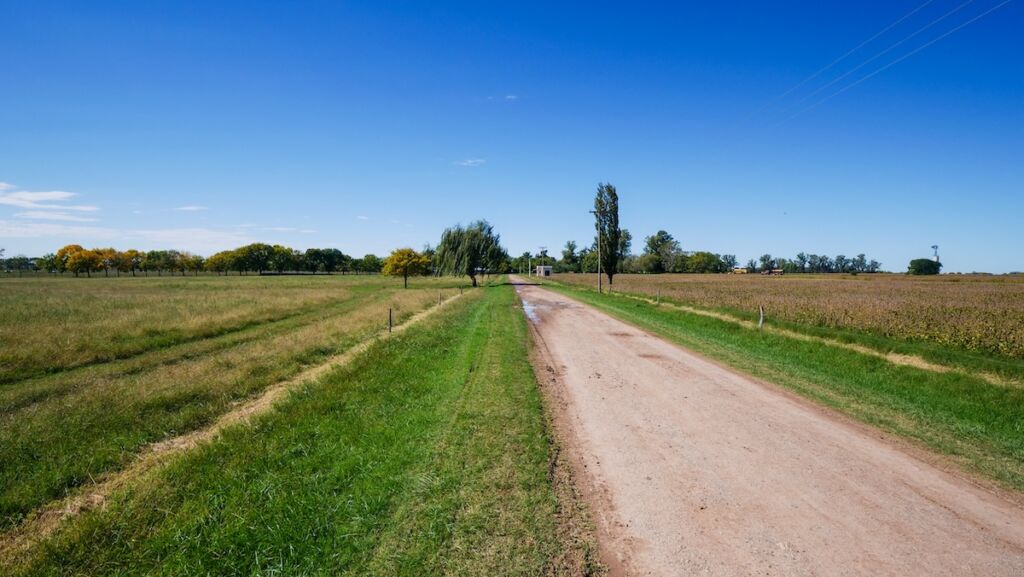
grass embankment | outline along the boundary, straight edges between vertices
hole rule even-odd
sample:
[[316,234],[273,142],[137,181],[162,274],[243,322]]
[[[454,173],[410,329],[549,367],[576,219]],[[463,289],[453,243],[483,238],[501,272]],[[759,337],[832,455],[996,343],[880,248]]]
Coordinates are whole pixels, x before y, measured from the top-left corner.
[[953,458],[961,464],[1018,491],[1024,488],[1024,387],[1002,386],[959,372],[938,372],[890,363],[884,359],[815,341],[754,330],[731,322],[616,295],[598,295],[594,290],[549,283],[548,287],[592,305],[612,315],[749,374],[783,386],[862,421],[916,441]]
[[[269,279],[284,281],[283,286],[270,288],[270,302],[284,302],[274,295],[296,289],[296,301],[305,302],[308,310],[292,311],[279,320],[244,322],[244,326],[207,338],[192,337],[185,342],[164,347],[148,343],[150,349],[125,359],[93,363],[0,386],[0,523],[0,531],[13,526],[38,507],[127,464],[148,444],[168,439],[205,426],[239,402],[324,360],[384,329],[388,307],[394,307],[396,322],[436,303],[442,284],[424,280],[417,289],[402,290],[400,280],[378,278],[340,282],[322,277],[299,286],[290,279]],[[177,303],[180,316],[189,318],[206,310],[222,308],[209,302],[236,302],[228,287],[238,285],[243,293],[250,291],[250,279],[198,279],[206,285],[182,287],[198,304]],[[137,295],[122,304],[145,308],[149,303],[160,312],[169,279],[109,279],[150,291],[149,301]],[[330,303],[302,296],[309,291],[336,296]],[[267,318],[262,304],[256,310],[257,319]],[[187,283],[196,279],[176,279],[173,283]],[[146,313],[129,311],[128,317]],[[442,288],[449,295],[456,289]],[[106,349],[100,342],[93,349]],[[67,285],[56,278],[51,283]]]
[[558,528],[565,520],[549,478],[549,445],[539,392],[527,356],[527,328],[509,286],[475,290],[410,330],[375,344],[349,364],[296,391],[274,411],[257,418],[250,426],[233,426],[216,441],[177,458],[109,498],[105,509],[85,512],[13,565],[7,559],[7,575],[68,575],[72,574],[169,575],[530,575],[579,572],[586,568],[586,541],[569,545]]

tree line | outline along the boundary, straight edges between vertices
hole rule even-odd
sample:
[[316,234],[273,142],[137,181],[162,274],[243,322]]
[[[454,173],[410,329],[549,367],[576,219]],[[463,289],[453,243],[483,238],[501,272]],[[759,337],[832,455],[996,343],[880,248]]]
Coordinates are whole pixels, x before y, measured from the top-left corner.
[[602,273],[611,285],[618,272],[651,274],[668,273],[784,272],[789,273],[872,273],[880,271],[881,263],[862,254],[851,257],[799,253],[793,258],[772,257],[769,253],[748,261],[745,267],[738,266],[736,255],[683,250],[680,242],[664,229],[645,237],[641,255],[632,255],[632,234],[619,226],[617,189],[611,184],[599,183],[594,200],[595,235],[591,244],[582,248],[573,240],[566,242],[559,259],[548,255],[545,249],[536,254],[526,252],[514,258],[509,257],[492,225],[484,220],[445,229],[435,250],[428,245],[421,253],[410,248],[396,249],[386,260],[369,253],[361,258],[354,258],[335,248],[312,248],[301,251],[280,245],[255,243],[204,257],[177,250],[121,251],[111,248],[86,249],[77,244],[67,245],[55,253],[32,259],[21,256],[6,259],[4,270],[34,270],[90,276],[94,273],[115,274],[197,274],[201,271],[229,274],[302,272],[307,273],[384,273],[403,277],[407,286],[409,276],[432,275],[468,276],[476,287],[480,275],[510,272],[526,273],[534,265],[551,265],[555,272]]
[[632,255],[632,236],[628,230],[619,227],[617,190],[612,184],[599,183],[594,200],[595,236],[591,244],[582,248],[573,239],[567,242],[562,250],[560,259],[549,255],[545,249],[537,253],[525,252],[511,261],[512,270],[524,272],[537,265],[550,265],[554,272],[594,273],[600,270],[612,285],[616,273],[642,273],[646,274],[675,273],[779,272],[792,273],[872,273],[880,271],[882,264],[861,254],[851,258],[844,255],[834,256],[800,253],[794,258],[778,258],[766,253],[758,259],[751,259],[744,267],[740,267],[735,255],[714,253],[707,251],[685,251],[677,239],[663,229],[645,238],[641,255]]
[[486,220],[480,220],[465,226],[457,225],[444,230],[436,250],[428,246],[422,251],[406,248],[395,249],[385,260],[370,253],[361,258],[354,258],[335,248],[310,248],[302,251],[279,245],[254,243],[205,257],[184,251],[170,250],[143,251],[132,249],[97,248],[87,249],[77,244],[66,245],[53,253],[38,258],[12,257],[0,262],[7,271],[33,271],[90,276],[101,273],[105,276],[165,274],[198,275],[201,271],[220,274],[313,273],[380,273],[403,277],[406,287],[410,276],[427,275],[468,276],[476,287],[480,276],[511,271],[510,258],[500,243],[500,237]]
[[[370,253],[361,258],[354,258],[335,248],[312,248],[302,251],[279,245],[253,243],[232,250],[222,251],[208,257],[177,250],[119,250],[112,248],[99,248],[87,249],[77,244],[66,245],[55,252],[37,258],[13,257],[5,262],[6,270],[31,271],[91,276],[95,274],[113,275],[190,274],[197,275],[202,271],[220,274],[275,273],[380,273],[383,267],[383,260]],[[12,267],[10,261],[17,260],[17,268]]]

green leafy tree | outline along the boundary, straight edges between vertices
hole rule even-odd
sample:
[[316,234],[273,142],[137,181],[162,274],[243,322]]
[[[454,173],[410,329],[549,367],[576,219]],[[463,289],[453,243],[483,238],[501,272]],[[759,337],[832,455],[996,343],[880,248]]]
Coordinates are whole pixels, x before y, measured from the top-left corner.
[[646,272],[653,273],[661,273],[669,271],[675,257],[681,250],[679,242],[670,234],[663,230],[659,230],[653,235],[646,237],[643,251],[643,255],[649,258],[641,259],[644,264],[640,267]]
[[273,258],[274,251],[272,246],[264,243],[253,243],[237,249],[241,258],[243,259],[246,270],[252,270],[261,273],[269,269]]
[[4,261],[0,261],[3,269],[9,272],[17,272],[20,278],[24,272],[28,272],[32,270],[34,266],[33,260],[24,255],[20,254],[9,258]]
[[381,272],[383,265],[383,261],[375,255],[371,254],[366,254],[362,260],[362,271],[368,273],[377,273]]
[[915,259],[910,262],[908,269],[908,274],[915,275],[935,275],[939,274],[942,266],[941,262],[930,259],[923,258],[921,259]]
[[726,268],[719,256],[713,253],[705,251],[698,251],[689,256],[688,261],[688,272],[697,273],[718,273],[725,272]]
[[392,276],[403,276],[404,288],[408,288],[408,277],[425,274],[429,271],[430,263],[430,258],[410,248],[395,249],[383,263],[383,273]]
[[469,276],[474,287],[478,286],[477,275],[499,271],[503,263],[508,260],[508,255],[500,245],[500,236],[495,233],[492,226],[483,219],[464,227],[459,225],[445,230],[436,250],[436,266],[441,273],[456,276]]
[[198,276],[199,271],[203,270],[205,265],[205,260],[202,256],[183,253],[182,256],[182,264],[188,271],[193,273],[193,276]]
[[299,270],[300,257],[290,248],[280,245],[272,245],[270,253],[270,260],[269,264],[270,268],[280,274],[287,271]]
[[49,273],[53,273],[57,271],[57,261],[55,253],[48,253],[43,256],[36,259],[36,265],[40,270],[44,270]]
[[629,254],[621,249],[622,231],[619,226],[618,197],[615,187],[611,184],[599,183],[594,202],[595,226],[598,236],[601,269],[607,276],[609,284],[613,284],[613,279],[618,270],[618,266],[623,254]]
[[567,241],[562,251],[562,269],[566,272],[577,272],[579,265],[577,251],[577,243],[571,240]]
[[226,274],[230,269],[231,260],[230,257],[232,251],[222,251],[212,255],[205,260],[204,267],[207,271],[215,272],[219,275]]
[[795,262],[800,272],[807,272],[808,258],[806,254],[801,252],[796,255]]

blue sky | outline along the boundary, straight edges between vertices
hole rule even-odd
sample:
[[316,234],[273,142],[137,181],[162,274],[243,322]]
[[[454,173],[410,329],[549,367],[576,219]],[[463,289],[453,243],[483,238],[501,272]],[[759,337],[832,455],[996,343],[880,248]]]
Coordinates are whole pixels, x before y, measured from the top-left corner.
[[[185,249],[203,254],[257,240],[298,247],[333,246],[357,255],[436,242],[443,227],[484,217],[494,224],[512,254],[592,239],[591,203],[597,182],[612,182],[620,192],[621,223],[634,234],[636,251],[646,235],[665,228],[687,249],[736,254],[743,261],[766,252],[785,257],[800,251],[851,255],[864,252],[896,271],[938,243],[947,271],[1024,271],[1024,41],[1024,2],[993,0],[741,3],[317,2],[0,2],[0,243],[8,254],[43,254],[71,241],[90,246]],[[822,72],[826,66],[898,20],[898,24]]]

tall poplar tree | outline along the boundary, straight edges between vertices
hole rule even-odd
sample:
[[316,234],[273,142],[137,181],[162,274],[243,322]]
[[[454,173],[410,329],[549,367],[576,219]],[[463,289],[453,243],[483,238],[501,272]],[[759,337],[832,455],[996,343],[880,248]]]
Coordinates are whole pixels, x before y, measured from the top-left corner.
[[618,196],[615,188],[612,184],[599,183],[594,203],[595,223],[598,234],[598,240],[600,244],[600,256],[602,273],[606,273],[609,285],[613,284],[613,277],[618,271],[618,266],[623,254],[621,243],[622,232],[619,226],[618,203]]

